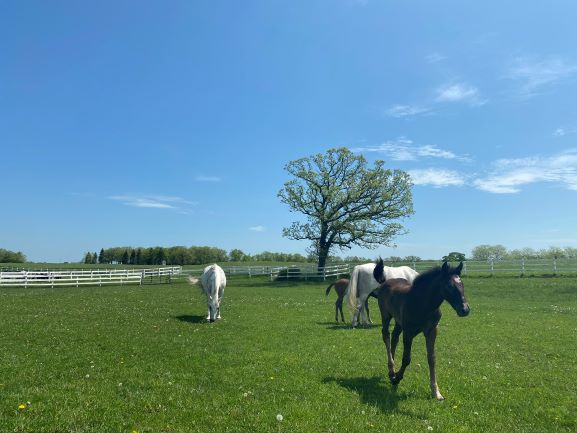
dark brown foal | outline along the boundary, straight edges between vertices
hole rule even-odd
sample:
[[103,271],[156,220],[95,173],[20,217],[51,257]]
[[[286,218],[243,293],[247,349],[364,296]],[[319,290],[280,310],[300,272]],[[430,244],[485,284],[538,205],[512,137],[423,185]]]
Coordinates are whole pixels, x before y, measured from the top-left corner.
[[[391,279],[384,282],[377,290],[377,295],[382,318],[382,334],[387,353],[387,359],[390,382],[395,386],[402,380],[405,371],[411,361],[411,350],[413,338],[421,332],[425,335],[430,377],[430,385],[432,396],[438,400],[444,400],[437,385],[436,374],[435,342],[437,334],[437,327],[441,317],[440,305],[446,299],[461,317],[468,316],[470,309],[464,295],[464,288],[460,275],[462,268],[462,263],[456,268],[452,268],[445,262],[442,267],[434,268],[420,275],[414,280],[412,285],[405,279]],[[401,332],[403,336],[403,355],[401,368],[395,373],[394,356]],[[395,325],[391,336],[389,332],[389,323],[394,317]],[[382,281],[382,275],[375,275],[376,281]]]
[[[340,313],[343,324],[345,321],[342,307],[344,298],[349,284],[349,279],[342,278],[336,281],[328,286],[326,290],[327,297],[333,285],[338,296],[335,305],[335,321],[338,322],[339,321],[338,316],[340,311]],[[365,305],[367,316],[370,320],[368,304],[368,298]]]

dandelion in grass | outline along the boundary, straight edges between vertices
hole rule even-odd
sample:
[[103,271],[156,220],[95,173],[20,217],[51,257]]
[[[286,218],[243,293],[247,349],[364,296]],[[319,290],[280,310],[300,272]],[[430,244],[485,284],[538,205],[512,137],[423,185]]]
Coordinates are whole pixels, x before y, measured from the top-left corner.
[[18,406],[18,410],[22,412],[23,411],[27,408],[27,405],[25,404],[21,404]]
[[284,418],[282,414],[277,414],[276,419],[278,420],[276,421],[282,422]]

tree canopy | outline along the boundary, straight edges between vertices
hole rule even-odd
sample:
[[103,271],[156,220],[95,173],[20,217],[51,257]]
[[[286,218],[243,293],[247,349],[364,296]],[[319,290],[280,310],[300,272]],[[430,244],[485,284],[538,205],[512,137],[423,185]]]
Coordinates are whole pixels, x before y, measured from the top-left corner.
[[283,236],[295,240],[310,240],[313,251],[318,255],[318,267],[324,267],[332,248],[348,249],[354,246],[373,248],[382,245],[390,246],[397,235],[404,233],[400,220],[414,213],[413,209],[411,189],[412,185],[409,175],[405,171],[385,169],[383,161],[377,160],[372,168],[368,168],[366,159],[361,155],[357,155],[345,148],[330,149],[324,154],[318,154],[289,162],[284,168],[293,176],[278,193],[279,198],[294,211],[302,213],[307,221],[293,222],[291,226],[283,229]]
[[0,249],[0,263],[22,263],[26,262],[26,256],[21,252],[16,252],[1,248]]
[[461,262],[466,260],[465,255],[464,253],[456,252],[451,252],[447,255],[442,257],[442,261],[447,262],[452,262],[450,261],[457,262]]

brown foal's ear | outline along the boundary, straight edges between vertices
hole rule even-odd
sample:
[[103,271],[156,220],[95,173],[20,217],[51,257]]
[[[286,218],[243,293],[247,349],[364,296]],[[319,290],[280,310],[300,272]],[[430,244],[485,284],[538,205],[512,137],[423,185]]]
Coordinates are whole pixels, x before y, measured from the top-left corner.
[[463,266],[463,262],[460,262],[459,266],[457,267],[455,271],[457,275],[461,275],[461,273]]
[[448,263],[445,261],[442,266],[442,272],[444,273],[448,273],[449,267]]

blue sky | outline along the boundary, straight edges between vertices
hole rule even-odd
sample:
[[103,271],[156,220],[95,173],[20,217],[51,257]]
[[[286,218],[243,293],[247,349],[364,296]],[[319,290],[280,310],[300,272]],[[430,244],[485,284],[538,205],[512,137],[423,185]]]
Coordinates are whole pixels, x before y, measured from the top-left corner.
[[577,25],[577,5],[574,1],[505,2],[333,0],[281,1],[102,1],[96,2],[7,0],[0,4],[0,156],[2,200],[0,215],[0,248],[24,252],[31,261],[79,261],[85,252],[116,246],[207,245],[255,254],[265,250],[304,253],[308,244],[282,238],[282,228],[299,218],[276,198],[288,175],[283,168],[288,161],[345,145],[369,160],[384,159],[387,167],[406,170],[412,174],[415,215],[404,222],[409,233],[396,239],[397,247],[346,251],[342,255],[439,257],[453,250],[468,253],[478,244],[502,244],[511,249],[524,247],[577,246]]

